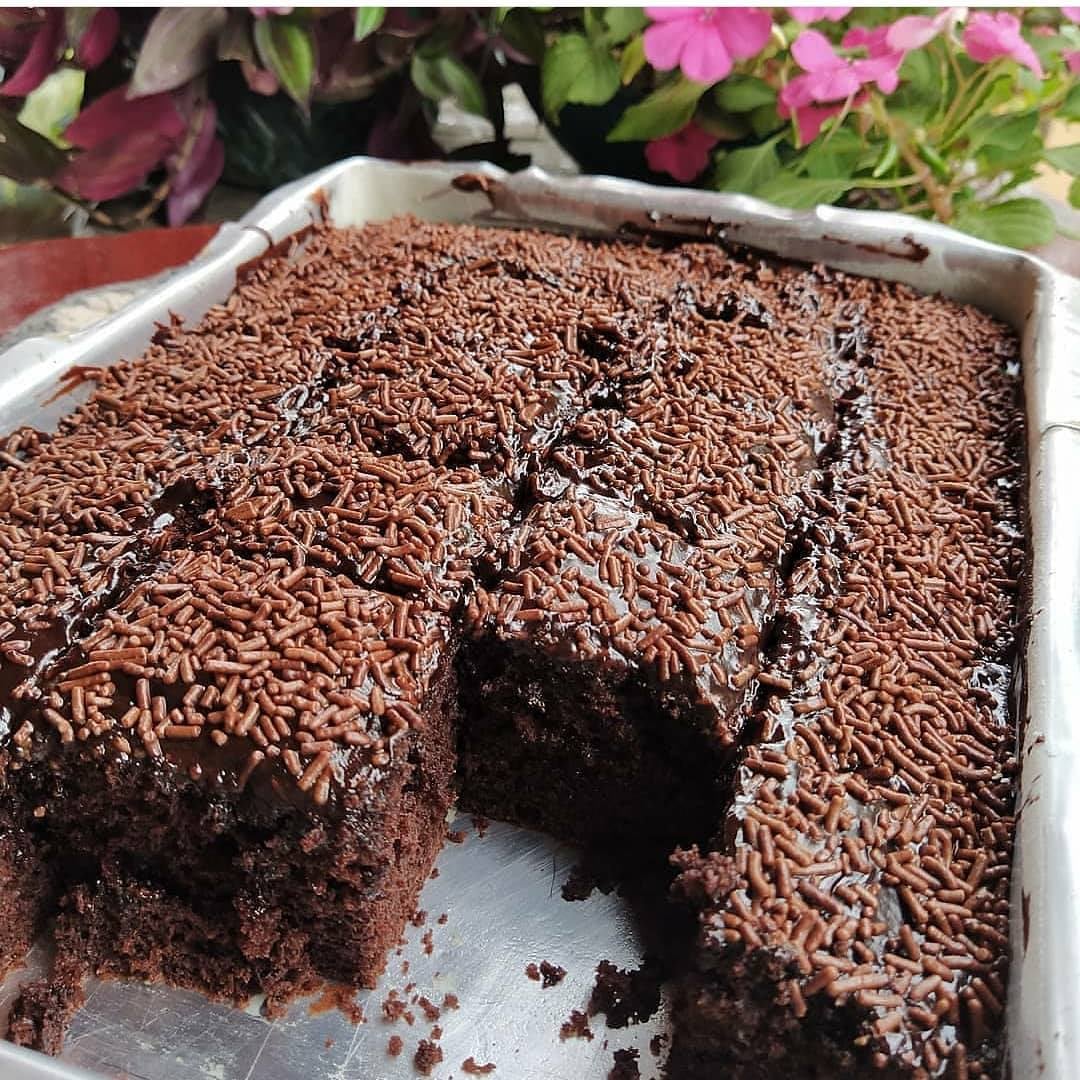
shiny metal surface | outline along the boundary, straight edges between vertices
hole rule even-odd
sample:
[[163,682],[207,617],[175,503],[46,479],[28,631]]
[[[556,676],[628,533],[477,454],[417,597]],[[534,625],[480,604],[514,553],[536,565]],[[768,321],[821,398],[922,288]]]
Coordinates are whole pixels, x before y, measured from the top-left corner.
[[[1009,1040],[1013,1077],[1072,1080],[1080,1073],[1080,847],[1070,826],[1080,819],[1080,733],[1071,717],[1080,672],[1080,502],[1073,491],[1080,473],[1080,283],[1031,257],[898,215],[820,208],[811,212],[784,211],[748,197],[659,188],[605,178],[554,179],[534,170],[510,177],[489,166],[399,165],[352,158],[269,195],[240,224],[225,227],[192,266],[99,326],[65,341],[37,339],[21,343],[0,358],[0,431],[25,422],[48,428],[78,400],[79,390],[48,403],[59,376],[75,364],[105,364],[140,351],[170,311],[192,320],[229,293],[236,267],[323,214],[342,226],[408,211],[433,220],[521,223],[601,232],[644,230],[721,237],[794,258],[899,281],[976,304],[1013,324],[1023,336],[1030,472],[1032,619],[1026,656],[1021,789],[1014,890]],[[367,1023],[355,1028],[335,1011],[312,1014],[304,1002],[275,1024],[180,991],[130,984],[98,984],[75,1021],[61,1063],[0,1045],[0,1077],[13,1080],[76,1080],[78,1065],[104,1076],[172,1080],[289,1080],[296,1077],[383,1080],[412,1076],[411,1053],[431,1024],[387,1025],[379,1016],[387,990],[412,982],[433,1001],[457,992],[462,1007],[441,1016],[443,1061],[435,1077],[460,1076],[464,1058],[496,1062],[496,1076],[584,1080],[606,1077],[613,1048],[640,1046],[643,1077],[657,1071],[646,1044],[664,1020],[609,1034],[598,1021],[594,1041],[559,1041],[558,1028],[571,1009],[583,1007],[600,958],[631,966],[641,958],[632,920],[620,899],[596,894],[587,902],[566,903],[557,890],[574,857],[551,840],[505,826],[493,826],[485,837],[446,847],[420,902],[433,918],[445,910],[448,922],[409,930],[409,942],[366,1002]],[[564,983],[546,991],[524,977],[524,964],[546,958],[569,971]],[[385,1056],[386,1040],[397,1032],[407,1047],[398,1060]],[[466,170],[475,176],[466,192],[451,183]],[[426,928],[433,931],[431,956],[421,942]]]

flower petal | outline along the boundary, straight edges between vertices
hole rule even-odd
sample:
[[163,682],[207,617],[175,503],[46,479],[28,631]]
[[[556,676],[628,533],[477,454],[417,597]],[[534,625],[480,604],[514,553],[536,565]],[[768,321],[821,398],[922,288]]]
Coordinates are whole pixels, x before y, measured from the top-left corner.
[[[787,110],[793,110],[808,105],[814,101],[813,85],[814,81],[812,74],[804,74],[795,77],[782,87],[778,96],[778,101]],[[782,111],[780,115],[785,115]]]
[[689,183],[702,173],[708,165],[711,151],[719,140],[690,121],[684,128],[670,136],[650,141],[645,147],[645,156],[650,169],[656,172],[665,172],[683,183]]
[[804,145],[811,142],[817,137],[826,121],[839,114],[843,108],[842,103],[828,106],[817,106],[811,105],[795,110],[794,114],[800,142]]
[[913,15],[900,18],[886,29],[886,44],[891,50],[905,52],[920,48],[929,43],[940,31],[939,18]]
[[1027,67],[1041,79],[1044,73],[1040,60],[1031,45],[1021,38],[1014,46],[1010,54],[1017,62]]
[[826,71],[845,66],[845,61],[835,53],[831,44],[825,36],[818,31],[808,30],[802,32],[791,46],[791,53],[801,67],[808,72]]
[[736,59],[745,59],[756,55],[767,43],[772,31],[772,18],[766,10],[747,8],[730,8],[717,11],[713,18],[713,24],[719,32],[729,55]]
[[875,82],[883,93],[889,94],[895,91],[899,83],[899,68],[903,60],[903,53],[892,53],[861,60],[855,60],[852,66],[858,78],[861,83]]
[[698,33],[690,37],[683,46],[681,61],[682,72],[692,81],[704,84],[711,84],[725,78],[733,68],[732,59],[725,45],[725,41],[715,26],[702,25]]
[[792,18],[805,24],[822,20],[839,21],[851,13],[852,7],[807,7],[790,7],[786,9]]
[[649,63],[657,70],[669,70],[677,67],[686,41],[693,36],[692,30],[688,32],[687,24],[683,21],[655,22],[645,30],[643,37],[645,55]]

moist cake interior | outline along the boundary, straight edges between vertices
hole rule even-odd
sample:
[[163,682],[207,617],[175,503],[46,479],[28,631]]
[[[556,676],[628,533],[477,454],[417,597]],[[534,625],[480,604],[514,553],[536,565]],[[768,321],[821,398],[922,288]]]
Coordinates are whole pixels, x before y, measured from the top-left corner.
[[51,977],[23,988],[8,1037],[56,1052],[88,973],[160,979],[237,1003],[262,992],[272,1013],[322,980],[373,986],[431,868],[452,805],[548,831],[636,866],[670,867],[671,903],[692,916],[697,937],[676,977],[670,1077],[993,1076],[1000,1073],[1015,761],[1009,701],[1023,570],[1021,415],[1016,336],[980,311],[898,286],[700,243],[620,243],[397,220],[348,231],[319,226],[243,270],[234,294],[194,326],[162,325],[146,355],[97,373],[94,394],[53,435],[22,428],[0,444],[0,969],[16,966],[42,928],[57,944]]

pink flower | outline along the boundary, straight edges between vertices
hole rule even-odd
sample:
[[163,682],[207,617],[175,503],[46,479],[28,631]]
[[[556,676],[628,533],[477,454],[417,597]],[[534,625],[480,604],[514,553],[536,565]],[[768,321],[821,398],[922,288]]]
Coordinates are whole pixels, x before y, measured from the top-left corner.
[[1060,10],[1065,16],[1075,22],[1080,22],[1080,7],[1062,7]]
[[836,22],[841,20],[851,12],[852,7],[790,7],[786,9],[792,18],[804,24],[809,24],[816,21],[825,20]]
[[922,16],[905,16],[884,28],[886,32],[886,43],[889,49],[903,53],[924,47],[937,36],[954,16],[953,9],[945,8],[932,17]]
[[[792,55],[805,72],[790,80],[780,91],[779,102],[790,111],[800,109],[813,103],[827,104],[844,100],[856,94],[865,83],[876,82],[882,91],[888,93],[895,89],[898,81],[896,71],[900,59],[890,53],[852,61],[836,54],[827,38],[817,31],[806,30],[796,39],[791,48]],[[852,31],[845,37],[845,42],[850,38]]]
[[862,84],[851,62],[837,55],[826,37],[818,31],[806,30],[796,39],[791,48],[792,55],[805,72],[789,81],[780,92],[779,101],[790,108],[798,108],[814,102],[825,103],[846,99],[858,91]]
[[1037,76],[1042,77],[1043,71],[1040,61],[1031,46],[1020,35],[1020,20],[1010,13],[977,11],[971,15],[964,29],[963,42],[970,57],[978,62],[988,62],[1003,57],[1009,57],[1033,71]]
[[830,105],[822,106],[808,105],[790,109],[781,102],[778,106],[778,114],[785,119],[793,115],[795,119],[800,144],[805,145],[813,141],[817,136],[826,121],[842,112],[845,104],[840,102]]
[[289,6],[287,7],[250,7],[249,10],[255,17],[260,19],[265,18],[271,15],[286,16],[290,14],[294,11],[294,7]]
[[724,8],[651,7],[644,9],[653,23],[644,32],[644,47],[647,60],[656,70],[669,70],[679,66],[688,79],[709,85],[724,78],[731,72],[734,59],[748,58],[757,54],[767,42],[771,32],[771,17],[767,11],[750,8]]
[[709,164],[710,152],[719,140],[691,121],[676,133],[647,143],[645,150],[646,161],[653,172],[666,172],[681,183],[689,183],[698,177]]
[[1066,51],[1063,55],[1070,73],[1075,74],[1080,74],[1080,51]]
[[856,61],[860,75],[867,81],[875,81],[882,92],[887,94],[894,92],[899,83],[899,70],[904,58],[905,52],[890,47],[888,40],[889,26],[881,26],[873,29],[854,27],[845,34],[842,40],[842,46],[847,49],[865,48],[868,54],[866,60]]

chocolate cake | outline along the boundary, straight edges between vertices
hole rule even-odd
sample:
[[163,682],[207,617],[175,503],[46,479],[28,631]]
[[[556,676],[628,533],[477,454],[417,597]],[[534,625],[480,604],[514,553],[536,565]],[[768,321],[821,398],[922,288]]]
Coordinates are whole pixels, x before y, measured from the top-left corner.
[[242,270],[234,294],[195,325],[162,325],[144,356],[97,372],[94,394],[50,435],[22,428],[0,444],[0,968],[11,968],[46,926],[58,949],[51,978],[25,987],[11,1017],[10,1038],[55,1051],[88,973],[164,980],[234,1002],[264,993],[271,1012],[323,980],[371,987],[429,875],[451,804],[545,830],[625,860],[672,866],[672,901],[693,914],[699,938],[676,982],[670,1077],[997,1076],[1001,1068],[1015,759],[1010,703],[1023,579],[1021,403],[1013,332],[977,310],[897,286],[696,242],[615,242],[397,220],[356,229],[314,228]]

